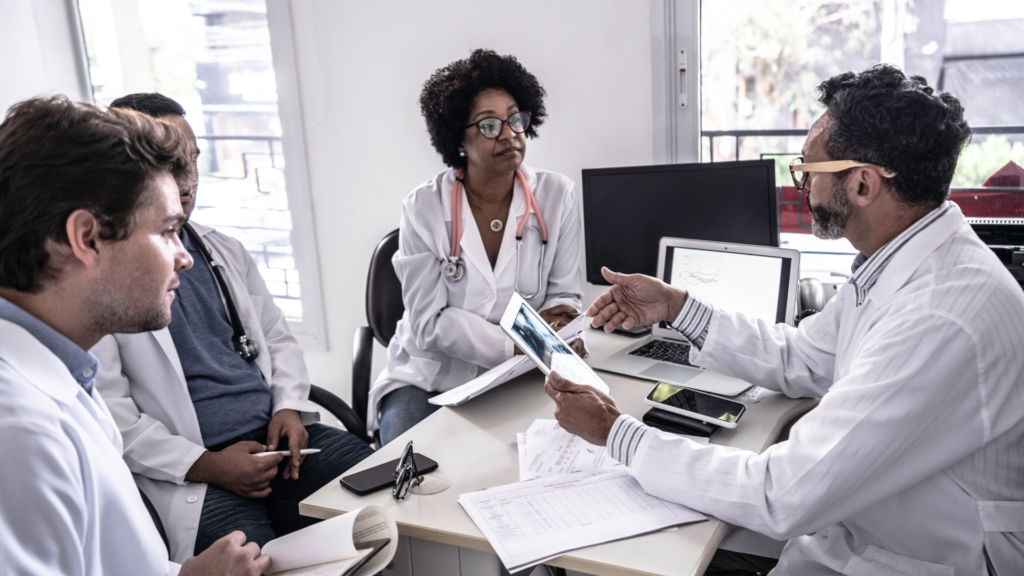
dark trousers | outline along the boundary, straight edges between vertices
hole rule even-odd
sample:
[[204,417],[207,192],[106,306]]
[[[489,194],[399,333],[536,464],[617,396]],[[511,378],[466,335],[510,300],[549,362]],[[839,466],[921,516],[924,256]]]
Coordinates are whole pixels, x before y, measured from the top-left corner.
[[752,576],[768,574],[778,563],[777,559],[770,558],[718,549],[706,570],[705,576]]
[[[305,427],[309,435],[308,447],[321,449],[320,453],[307,456],[301,465],[299,480],[283,479],[280,473],[284,468],[287,457],[279,467],[279,475],[270,482],[271,494],[260,500],[243,497],[213,485],[208,485],[200,519],[194,552],[197,556],[220,538],[236,530],[244,531],[249,542],[255,542],[261,547],[274,538],[300,529],[319,521],[299,514],[298,503],[371,454],[372,450],[362,441],[345,431],[321,424],[313,424]],[[263,428],[242,435],[217,447],[221,448],[243,441],[266,443],[267,429]],[[279,449],[287,449],[287,442],[283,441]]]

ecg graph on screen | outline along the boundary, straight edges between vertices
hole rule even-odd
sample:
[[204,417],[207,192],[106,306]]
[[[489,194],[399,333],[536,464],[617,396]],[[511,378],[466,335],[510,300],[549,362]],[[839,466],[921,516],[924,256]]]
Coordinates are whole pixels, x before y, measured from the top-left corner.
[[[757,318],[773,323],[777,320],[779,289],[779,280],[782,270],[782,260],[777,257],[765,257],[756,255],[719,252],[675,247],[673,253],[670,284],[686,290],[705,302],[721,308],[742,313],[751,318]],[[766,279],[777,279],[773,282],[766,282]]]
[[693,258],[688,254],[677,249],[676,253],[677,259],[674,264],[672,272],[673,277],[673,285],[685,287],[698,287],[706,285],[718,283],[721,272],[721,268],[704,266],[701,262],[692,262]]
[[696,286],[717,283],[720,274],[720,270],[707,271],[701,270],[695,270],[693,271],[685,270],[681,272],[683,278],[683,282],[691,286]]

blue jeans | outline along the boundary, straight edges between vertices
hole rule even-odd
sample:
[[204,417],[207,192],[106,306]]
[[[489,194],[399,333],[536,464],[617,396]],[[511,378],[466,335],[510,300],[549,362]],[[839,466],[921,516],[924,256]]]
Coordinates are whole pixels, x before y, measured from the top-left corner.
[[386,394],[381,401],[380,430],[380,441],[382,446],[396,438],[439,409],[441,407],[429,403],[427,399],[437,396],[439,392],[427,392],[415,386],[407,385]]
[[[307,447],[322,449],[319,454],[307,456],[301,466],[299,480],[283,479],[280,473],[284,468],[286,460],[279,466],[279,475],[270,482],[271,494],[260,500],[247,498],[213,485],[208,485],[199,524],[194,552],[197,556],[220,538],[236,530],[244,531],[249,542],[255,542],[261,547],[274,538],[301,529],[319,521],[299,514],[298,503],[339,476],[372,453],[371,448],[348,432],[321,424],[313,424],[305,427],[309,435]],[[214,448],[222,448],[243,441],[266,442],[267,428],[262,428],[242,435]],[[286,450],[287,444],[283,443],[281,448]]]

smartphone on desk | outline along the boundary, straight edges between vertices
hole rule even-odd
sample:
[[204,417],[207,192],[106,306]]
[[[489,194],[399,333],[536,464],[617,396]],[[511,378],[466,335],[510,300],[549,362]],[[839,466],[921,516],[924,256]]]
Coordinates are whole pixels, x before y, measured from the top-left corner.
[[706,423],[728,428],[734,428],[747,408],[745,404],[699,391],[666,383],[660,382],[645,399],[645,403],[653,407],[699,420]]
[[[343,487],[358,495],[365,495],[386,488],[392,487],[395,482],[395,473],[400,459],[396,459],[371,468],[341,478],[340,482]],[[438,463],[420,453],[414,453],[413,457],[419,475],[430,473],[438,468]]]

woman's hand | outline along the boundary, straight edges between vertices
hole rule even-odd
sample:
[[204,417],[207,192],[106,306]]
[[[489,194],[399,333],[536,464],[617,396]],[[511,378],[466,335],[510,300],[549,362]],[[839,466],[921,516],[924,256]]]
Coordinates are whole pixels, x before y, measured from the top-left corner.
[[[571,306],[567,305],[560,305],[538,312],[541,317],[556,333],[579,315],[579,312]],[[585,352],[585,346],[581,339],[570,343],[570,347],[582,358]],[[523,353],[518,346],[514,346],[514,355],[522,355]]]
[[[540,312],[540,315],[556,333],[579,315],[579,311],[568,305],[559,305]],[[570,348],[580,357],[583,358],[586,352],[585,344],[581,338],[569,343]]]
[[574,319],[579,315],[579,311],[568,305],[559,305],[539,312],[540,317],[551,326],[556,332]]

